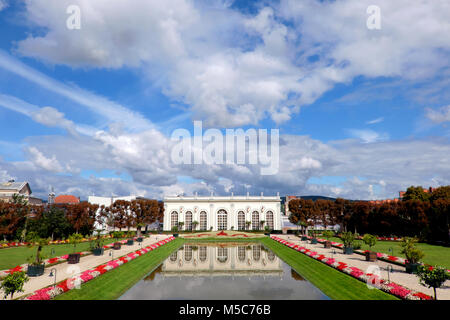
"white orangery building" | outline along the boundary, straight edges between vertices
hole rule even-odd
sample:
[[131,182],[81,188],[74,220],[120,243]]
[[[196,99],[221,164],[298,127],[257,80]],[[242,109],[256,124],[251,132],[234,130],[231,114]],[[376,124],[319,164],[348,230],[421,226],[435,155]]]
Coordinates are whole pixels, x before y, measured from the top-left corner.
[[[272,230],[282,230],[280,207],[280,199],[279,195],[275,196],[214,196],[193,196],[189,197],[181,196],[168,197],[164,198],[164,205],[165,209],[164,214],[163,229],[170,232],[176,225],[179,229],[186,230],[205,230],[263,230],[267,226]],[[182,227],[180,228],[180,222],[182,222]],[[197,225],[192,223],[196,221]]]

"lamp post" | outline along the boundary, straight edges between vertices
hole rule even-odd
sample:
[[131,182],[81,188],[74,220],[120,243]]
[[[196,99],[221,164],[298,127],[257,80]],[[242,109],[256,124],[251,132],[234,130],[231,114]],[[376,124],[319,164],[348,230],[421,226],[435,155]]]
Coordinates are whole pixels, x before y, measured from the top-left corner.
[[388,274],[388,282],[390,282],[390,273],[394,272],[393,271],[393,267],[390,265],[388,265],[386,269]]
[[392,254],[390,255],[394,256],[394,251],[393,247],[391,247],[387,250]]
[[[56,268],[52,268],[50,272],[49,277],[53,277],[54,276],[54,289],[56,286],[56,275],[57,271]],[[54,274],[53,273],[54,271]]]
[[114,258],[114,249],[111,249],[109,254],[111,257],[111,262]]

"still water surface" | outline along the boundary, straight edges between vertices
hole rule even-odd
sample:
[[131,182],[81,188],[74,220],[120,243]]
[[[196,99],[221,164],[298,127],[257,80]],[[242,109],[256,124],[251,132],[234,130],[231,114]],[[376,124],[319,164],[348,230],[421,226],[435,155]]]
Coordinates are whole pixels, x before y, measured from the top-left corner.
[[223,300],[249,300],[258,299],[262,300],[271,299],[275,300],[330,299],[292,269],[272,252],[261,245],[254,243],[204,243],[186,244],[171,254],[160,266],[130,289],[118,299],[123,300],[175,299],[179,300],[190,299],[208,300],[212,299]]

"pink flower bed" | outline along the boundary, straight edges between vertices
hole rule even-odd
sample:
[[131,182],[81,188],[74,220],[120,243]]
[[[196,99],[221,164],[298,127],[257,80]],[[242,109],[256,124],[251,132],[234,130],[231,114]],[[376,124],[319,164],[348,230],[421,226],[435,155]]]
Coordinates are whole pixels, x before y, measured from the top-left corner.
[[[26,271],[27,269],[28,264],[26,263],[24,264],[23,264],[7,270],[0,270],[0,279],[3,278],[9,274],[12,273],[19,271]],[[46,266],[47,267],[52,265],[61,263],[67,261],[68,257],[68,254],[44,260],[43,262]],[[85,251],[83,252],[77,252],[81,254],[81,256],[85,256],[91,254],[91,252],[89,251]],[[109,244],[104,246],[102,247],[106,249],[114,247],[113,246],[113,244]],[[127,240],[118,241],[123,244],[127,242]]]
[[364,273],[360,268],[348,266],[346,263],[337,261],[333,258],[328,258],[322,255],[320,255],[304,247],[296,245],[278,237],[272,235],[270,238],[293,249],[309,256],[353,277],[361,281],[375,285],[381,290],[396,296],[402,299],[411,300],[431,300],[432,297],[421,292],[418,292],[411,290],[393,282],[388,282],[373,274],[367,273],[369,274]]
[[40,289],[36,291],[26,298],[26,300],[49,300],[60,294],[64,293],[74,288],[77,281],[81,284],[85,283],[105,273],[118,267],[123,264],[133,260],[138,257],[155,249],[175,239],[172,235],[171,237],[162,240],[157,243],[135,251],[130,254],[108,262],[89,270],[84,271],[78,278],[70,278],[63,281],[55,287],[51,286],[46,288]]

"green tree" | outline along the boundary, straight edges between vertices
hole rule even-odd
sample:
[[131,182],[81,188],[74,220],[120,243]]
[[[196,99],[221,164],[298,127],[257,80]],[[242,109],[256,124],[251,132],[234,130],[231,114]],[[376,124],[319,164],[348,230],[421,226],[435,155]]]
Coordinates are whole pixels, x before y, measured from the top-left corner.
[[434,299],[437,300],[437,296],[436,289],[441,287],[445,282],[446,280],[450,278],[449,274],[446,269],[437,266],[433,267],[420,265],[417,270],[417,275],[420,279],[420,284],[434,289]]
[[369,245],[369,250],[376,244],[377,240],[376,236],[368,234],[365,234],[363,237],[363,241],[368,247]]
[[418,186],[416,187],[412,186],[408,188],[403,196],[402,200],[406,201],[409,200],[414,200],[429,201],[430,199],[430,194],[425,192],[422,186]]
[[37,248],[36,254],[35,258],[31,257],[30,263],[33,265],[40,265],[44,259],[44,258],[41,253],[44,246],[48,245],[49,241],[49,239],[39,237],[37,233],[33,231],[34,232],[29,232],[26,239],[29,244],[27,245],[30,247],[36,246]]
[[24,292],[23,287],[24,285],[29,279],[25,272],[21,271],[22,272],[15,272],[8,274],[0,285],[0,289],[2,289],[4,293],[4,299],[6,299],[10,294],[12,300],[14,293],[19,292]]
[[55,207],[51,207],[43,213],[42,218],[38,220],[39,228],[39,235],[42,237],[50,237],[53,241],[56,237],[56,239],[60,239],[69,235],[72,229],[72,227],[65,215],[64,211],[59,208]]
[[430,198],[433,201],[440,199],[446,200],[450,200],[450,186],[442,186],[433,190],[433,191]]
[[409,263],[413,264],[417,263],[424,257],[424,253],[416,247],[417,239],[409,237],[405,237],[402,242],[401,245],[402,248],[401,253],[405,255]]

